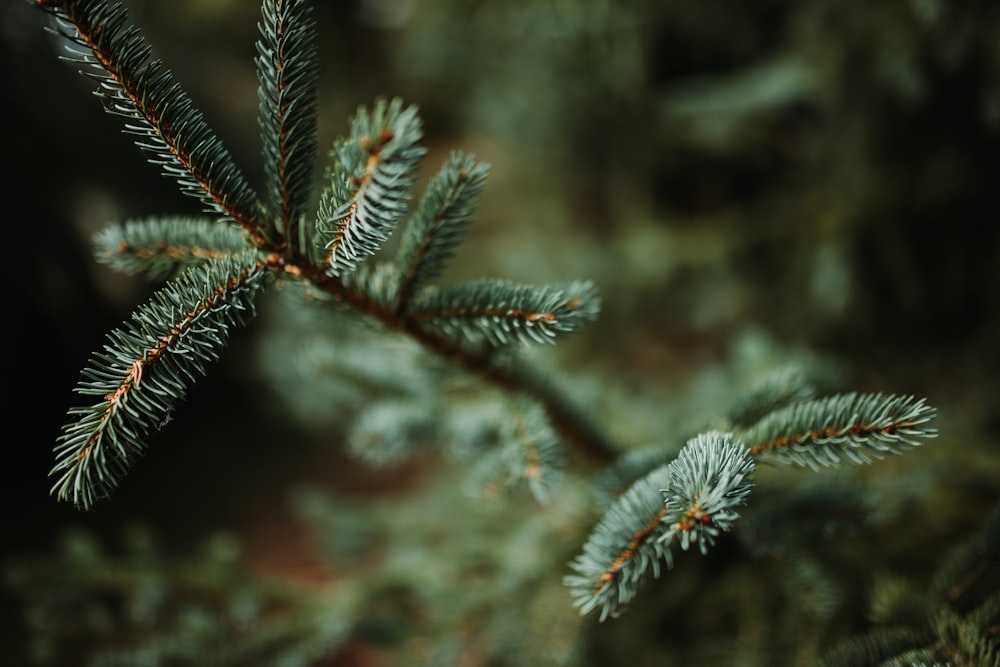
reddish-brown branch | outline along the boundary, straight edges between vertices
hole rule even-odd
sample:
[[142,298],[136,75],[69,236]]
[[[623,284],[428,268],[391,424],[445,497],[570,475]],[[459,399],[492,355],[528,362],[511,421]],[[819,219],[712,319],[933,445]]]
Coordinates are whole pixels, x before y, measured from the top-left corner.
[[332,265],[334,257],[348,233],[350,227],[354,221],[363,187],[374,178],[375,172],[381,161],[380,153],[385,146],[394,136],[391,130],[384,127],[373,144],[372,137],[362,137],[359,143],[369,154],[364,173],[360,179],[354,178],[356,188],[352,202],[331,243],[326,258],[327,266]]
[[[499,363],[492,350],[470,349],[423,327],[417,319],[403,315],[400,307],[387,308],[358,291],[347,288],[342,281],[304,259],[294,248],[296,243],[289,233],[294,222],[286,207],[283,211],[288,242],[276,247],[262,235],[255,212],[235,207],[206,171],[192,159],[192,149],[179,140],[178,129],[170,126],[162,112],[141,94],[141,86],[134,73],[123,69],[102,40],[103,26],[93,24],[77,11],[75,3],[65,0],[37,0],[39,5],[61,13],[74,25],[82,45],[86,46],[133,106],[150,124],[176,160],[186,169],[214,203],[249,233],[258,247],[273,250],[269,263],[282,266],[285,271],[304,279],[355,309],[410,337],[437,355],[511,393],[522,393],[539,401],[546,411],[553,426],[564,440],[598,463],[610,463],[618,457],[617,447],[594,425],[586,414],[568,401],[566,397],[545,379],[526,367]],[[109,413],[121,397],[136,385],[143,369],[156,363],[182,329],[176,328],[158,346],[150,350],[138,366],[134,365],[117,390],[108,396]],[[380,152],[393,138],[392,130],[384,127],[377,136],[363,139],[362,146],[370,153],[364,175],[358,183],[358,190],[373,177],[380,160]],[[355,204],[332,244],[327,258],[328,263],[345,237],[357,204]],[[283,201],[288,205],[289,199],[286,184],[287,156],[283,154],[280,173]],[[517,314],[528,319],[550,319],[550,315],[543,313]],[[287,148],[284,134],[279,139],[282,151]]]
[[258,270],[266,266],[276,267],[281,265],[281,259],[272,255],[254,267],[245,271],[240,275],[231,277],[224,285],[220,285],[208,298],[201,302],[196,310],[187,314],[173,325],[168,334],[162,337],[139,358],[131,364],[128,371],[116,389],[103,397],[107,404],[95,432],[80,451],[79,458],[83,459],[87,456],[103,431],[102,427],[112,416],[123,398],[140,385],[144,373],[154,366],[167,354],[178,338],[186,332],[202,313],[210,309],[231,290],[243,283],[253,271]]
[[192,160],[192,151],[181,143],[176,128],[171,127],[163,117],[162,110],[151,104],[141,92],[138,78],[134,74],[120,67],[119,62],[106,47],[101,38],[105,26],[91,24],[85,15],[78,15],[72,2],[53,0],[38,0],[38,5],[61,11],[75,28],[81,44],[87,47],[101,66],[135,108],[156,131],[158,136],[173,156],[194,179],[215,205],[251,234],[259,246],[267,247],[268,243],[258,230],[257,221],[252,213],[233,206],[223,191],[219,190],[206,171],[196,162]]
[[635,533],[633,538],[625,548],[600,577],[593,591],[596,594],[617,577],[621,569],[635,554],[660,524],[667,511],[665,507],[658,511],[650,521],[640,530]]
[[749,453],[754,456],[770,451],[781,449],[823,438],[834,438],[849,435],[861,438],[865,438],[875,433],[891,434],[901,429],[905,429],[914,425],[907,422],[897,422],[882,426],[873,426],[865,424],[860,424],[839,428],[828,427],[803,433],[794,434],[757,444],[749,448]]
[[592,421],[589,417],[548,381],[526,366],[499,362],[492,349],[471,349],[422,326],[419,320],[401,315],[396,309],[390,309],[368,298],[362,293],[347,288],[339,278],[327,274],[315,265],[303,263],[297,266],[298,272],[303,278],[341,302],[377,320],[389,328],[405,334],[439,357],[509,393],[529,396],[541,404],[555,430],[566,444],[576,449],[594,463],[605,465],[614,462],[619,454],[619,449]]

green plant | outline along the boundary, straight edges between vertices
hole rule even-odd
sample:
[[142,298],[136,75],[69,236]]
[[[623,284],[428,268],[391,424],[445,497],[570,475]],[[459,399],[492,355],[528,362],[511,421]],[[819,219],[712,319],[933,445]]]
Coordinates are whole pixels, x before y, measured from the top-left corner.
[[872,614],[877,627],[862,636],[845,641],[822,659],[821,667],[879,664],[892,665],[943,664],[1000,665],[1000,651],[996,639],[1000,610],[1000,597],[996,590],[1000,572],[1000,506],[996,506],[981,528],[950,552],[925,584],[892,578],[881,581],[875,593]]
[[[112,226],[95,238],[99,258],[114,268],[168,281],[93,357],[76,391],[95,402],[74,409],[56,450],[54,494],[85,509],[111,492],[146,448],[149,437],[170,418],[190,387],[225,350],[232,331],[250,321],[260,300],[273,293],[299,301],[293,310],[335,314],[333,327],[342,338],[365,325],[366,344],[399,336],[413,344],[396,358],[402,365],[384,369],[370,353],[330,359],[331,364],[394,398],[363,414],[348,444],[360,454],[382,461],[399,460],[431,441],[463,444],[482,460],[481,489],[508,490],[526,485],[539,501],[560,493],[560,477],[574,453],[602,467],[596,485],[603,514],[564,579],[581,611],[604,620],[630,606],[643,585],[673,564],[673,549],[707,551],[732,528],[752,490],[758,464],[818,468],[863,463],[908,450],[933,434],[934,409],[918,398],[870,393],[817,396],[799,374],[775,374],[679,449],[672,442],[647,450],[619,447],[575,401],[571,391],[539,370],[526,345],[551,342],[596,318],[600,305],[595,287],[586,281],[536,287],[492,279],[436,286],[471,220],[488,172],[485,166],[464,153],[453,153],[417,199],[416,177],[424,152],[417,108],[382,99],[357,111],[349,135],[336,141],[314,214],[317,58],[309,3],[264,1],[257,64],[266,184],[260,193],[248,182],[165,67],[153,59],[139,32],[127,25],[123,8],[106,2],[38,0],[59,22],[59,31],[72,45],[71,57],[96,79],[109,111],[124,116],[140,147],[212,215],[197,219],[160,217]],[[474,401],[463,391],[445,400],[456,368],[502,391]],[[422,352],[430,351],[446,365],[427,364]]]

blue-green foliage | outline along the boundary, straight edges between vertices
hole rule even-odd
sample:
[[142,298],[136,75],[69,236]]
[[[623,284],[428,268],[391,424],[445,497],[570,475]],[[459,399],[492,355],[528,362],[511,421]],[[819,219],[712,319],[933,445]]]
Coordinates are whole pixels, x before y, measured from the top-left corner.
[[175,275],[186,268],[228,255],[244,252],[248,247],[245,231],[234,225],[221,224],[205,218],[173,217],[168,216],[133,220],[106,227],[94,236],[95,257],[113,269],[132,275],[143,275],[151,280],[161,280]]
[[129,466],[146,450],[148,436],[169,419],[175,406],[185,398],[189,388],[223,352],[234,328],[245,324],[255,315],[255,300],[265,286],[272,267],[262,262],[257,253],[249,250],[193,267],[159,290],[120,327],[112,332],[103,350],[94,354],[75,391],[97,402],[69,409],[70,420],[59,438],[52,474],[58,477],[52,491],[60,498],[86,509],[115,487]]
[[[418,108],[393,98],[358,107],[348,133],[334,141],[315,211],[310,211],[316,150],[317,51],[311,3],[301,0],[265,0],[256,57],[264,180],[263,197],[253,191],[202,117],[117,6],[98,0],[42,0],[74,47],[70,57],[98,81],[98,92],[155,164],[221,219],[160,216],[113,226],[95,236],[98,257],[116,270],[170,281],[109,337],[109,343],[91,358],[76,391],[92,403],[74,408],[56,446],[54,494],[85,509],[112,491],[191,387],[223,353],[234,329],[251,321],[265,288],[279,284],[295,318],[285,312],[286,336],[278,340],[280,381],[295,387],[295,408],[358,462],[380,468],[431,461],[461,467],[464,484],[428,484],[418,492],[430,509],[393,496],[359,521],[352,503],[305,502],[322,523],[337,566],[354,574],[314,595],[279,595],[248,586],[222,609],[195,606],[172,618],[161,594],[173,584],[214,591],[215,577],[142,579],[143,572],[158,572],[159,562],[119,572],[133,615],[163,623],[165,629],[131,646],[101,653],[102,664],[231,663],[262,659],[276,665],[303,665],[322,660],[363,623],[384,592],[412,592],[422,608],[439,602],[455,587],[468,589],[468,598],[439,614],[454,625],[504,637],[504,649],[514,645],[523,620],[519,603],[548,581],[565,586],[580,617],[617,618],[637,599],[644,587],[674,565],[674,547],[705,555],[730,532],[738,533],[760,464],[818,470],[905,453],[933,436],[936,411],[922,399],[877,393],[816,396],[809,382],[792,368],[772,376],[718,416],[718,427],[651,446],[623,453],[567,392],[521,355],[528,344],[553,343],[597,318],[602,303],[594,282],[582,280],[535,286],[493,278],[437,285],[473,219],[489,168],[465,152],[452,152],[419,198],[415,194],[418,171],[427,152]],[[1000,604],[992,591],[981,598],[961,594],[962,608],[949,599],[917,634],[881,635],[844,653],[932,660],[945,651],[995,663],[995,641],[980,630],[996,626]],[[509,543],[466,543],[466,535],[492,535],[477,509],[501,512],[491,500],[527,488],[533,514],[498,522]],[[946,578],[951,592],[963,570],[974,570],[996,550],[993,533]],[[571,451],[595,457],[601,468],[591,487],[581,483]],[[824,569],[805,559],[789,572],[825,591]],[[108,583],[108,570],[79,568],[71,573],[94,590]],[[551,544],[581,546],[565,577],[552,576],[565,554]],[[371,591],[363,584],[381,548],[384,568]],[[385,548],[389,539],[415,528],[422,540]],[[599,491],[596,524],[579,508]],[[432,658],[448,662],[452,627]],[[472,497],[464,515],[456,511],[456,491]],[[274,619],[261,611],[269,602],[289,613]],[[380,256],[398,230],[398,248],[391,258]],[[218,588],[237,589],[246,583],[225,578]],[[610,3],[590,16],[613,17]],[[766,509],[749,528],[767,525]],[[496,612],[498,599],[519,601]],[[442,521],[423,526],[432,514]]]
[[327,176],[328,186],[323,192],[318,212],[316,241],[325,249],[330,271],[337,275],[347,274],[356,268],[359,262],[379,250],[407,211],[416,177],[416,171],[427,150],[417,144],[423,136],[421,122],[415,106],[404,107],[399,98],[388,101],[379,99],[371,110],[361,106],[352,122],[350,137],[338,139],[330,154],[331,164]]

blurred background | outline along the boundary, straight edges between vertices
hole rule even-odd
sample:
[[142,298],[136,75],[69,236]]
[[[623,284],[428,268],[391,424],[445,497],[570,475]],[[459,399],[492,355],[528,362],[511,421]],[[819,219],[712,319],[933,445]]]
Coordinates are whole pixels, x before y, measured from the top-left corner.
[[[320,146],[325,153],[358,105],[397,94],[422,108],[430,174],[454,147],[469,150],[492,167],[475,223],[452,268],[455,276],[495,275],[532,283],[588,278],[604,296],[600,320],[545,355],[569,374],[599,378],[615,410],[607,427],[630,446],[656,442],[716,413],[754,375],[790,361],[806,361],[832,389],[916,394],[939,408],[940,438],[888,466],[863,471],[876,485],[887,471],[908,470],[921,522],[903,527],[888,562],[905,563],[916,578],[934,569],[943,547],[982,523],[1000,492],[1000,332],[997,303],[1000,292],[1000,5],[984,1],[893,0],[869,4],[838,0],[687,3],[667,0],[462,2],[454,0],[366,0],[316,3],[321,61]],[[284,502],[288,491],[304,481],[374,492],[399,486],[405,474],[382,472],[363,478],[331,448],[312,447],[298,425],[277,418],[264,374],[253,371],[262,324],[237,335],[233,350],[195,391],[112,499],[85,515],[49,497],[51,455],[81,367],[154,287],[110,272],[92,261],[88,237],[108,222],[153,214],[200,212],[121,133],[121,119],[105,114],[89,80],[57,58],[58,46],[32,2],[0,5],[0,130],[5,168],[0,187],[8,249],[3,263],[6,460],[3,471],[4,556],[51,553],[65,530],[79,525],[113,541],[134,522],[153,527],[163,544],[181,551],[219,531],[240,535],[252,561],[271,572],[312,568]],[[129,0],[124,4],[251,180],[261,182],[254,58],[259,6],[238,0]],[[23,651],[23,601],[4,591],[2,655]]]

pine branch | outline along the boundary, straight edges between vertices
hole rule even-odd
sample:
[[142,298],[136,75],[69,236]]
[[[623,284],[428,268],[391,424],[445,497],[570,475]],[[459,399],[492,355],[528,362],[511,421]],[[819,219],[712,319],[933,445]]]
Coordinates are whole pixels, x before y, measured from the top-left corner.
[[100,397],[98,403],[69,409],[70,422],[66,424],[56,446],[57,461],[50,474],[58,476],[52,492],[84,509],[114,489],[133,461],[146,450],[146,437],[166,423],[175,404],[183,400],[189,387],[222,352],[234,327],[245,324],[254,314],[254,300],[264,286],[264,280],[275,266],[252,251],[213,261],[185,273],[161,289],[120,328],[111,333],[105,349],[92,358],[75,390],[79,395]]
[[676,537],[684,551],[696,542],[703,555],[721,531],[729,531],[738,515],[733,508],[744,504],[752,486],[749,480],[755,466],[745,447],[729,434],[710,432],[690,440],[672,463],[660,466],[638,481],[616,500],[591,533],[581,554],[569,566],[578,573],[564,578],[582,615],[600,609],[600,621],[615,615],[631,601],[650,573],[655,578],[659,576],[661,559],[669,569],[674,565],[670,547]]
[[719,533],[729,531],[738,516],[734,508],[745,503],[753,484],[749,480],[755,466],[745,446],[733,440],[730,434],[711,432],[696,437],[683,448],[669,469],[669,484],[662,490],[668,512],[662,521],[670,525],[670,530],[658,539],[668,543],[677,537],[683,550],[697,543],[702,554],[707,553],[707,547],[713,545]]
[[96,258],[113,269],[132,275],[144,275],[152,280],[164,279],[192,266],[246,251],[248,244],[244,231],[237,226],[217,223],[213,220],[184,217],[155,217],[112,225],[95,234],[93,238]]
[[295,268],[301,273],[301,277],[342,304],[385,325],[388,329],[401,332],[444,361],[475,375],[512,395],[523,395],[534,398],[542,404],[553,426],[565,442],[596,463],[609,463],[617,459],[620,448],[594,421],[593,416],[582,410],[571,401],[565,390],[554,385],[551,379],[506,354],[499,355],[496,348],[470,345],[442,331],[426,327],[414,317],[397,315],[384,300],[365,291],[351,288],[352,275],[346,281],[325,272],[322,268],[306,263],[299,263]]
[[[188,192],[207,199],[248,231],[255,245],[277,249],[275,261],[283,265],[287,276],[308,281],[342,303],[394,330],[412,337],[433,352],[515,394],[522,392],[541,400],[562,437],[599,460],[613,459],[617,450],[589,417],[568,402],[548,381],[478,348],[461,344],[403,314],[402,285],[408,290],[433,275],[454,245],[464,208],[471,206],[486,169],[455,158],[449,165],[464,165],[468,180],[452,189],[454,200],[436,210],[437,228],[424,237],[423,255],[407,268],[416,270],[405,283],[394,264],[362,265],[361,260],[378,250],[406,211],[417,168],[425,150],[416,145],[422,133],[415,107],[404,107],[399,100],[378,100],[370,112],[360,106],[348,137],[336,143],[317,217],[316,244],[328,249],[327,262],[314,265],[312,253],[296,254],[296,239],[280,239],[285,223],[277,213],[265,218],[255,196],[189,100],[160,62],[149,59],[149,48],[135,28],[125,25],[125,10],[98,0],[40,0],[38,5],[63,21],[61,30],[79,49],[72,55],[96,77],[110,110],[129,119],[128,130],[143,137],[138,143]],[[280,187],[282,211],[306,201],[307,130],[313,123],[312,79],[315,55],[296,57],[296,49],[313,45],[313,25],[303,3],[264,6],[258,54],[262,122],[271,195]],[[579,304],[567,303],[557,322],[547,314],[539,330],[563,332],[596,313],[596,297]],[[146,270],[159,277],[169,265],[155,260]],[[140,263],[118,258],[130,270],[140,270]],[[271,124],[263,120],[273,113],[286,114]],[[290,103],[280,106],[286,92]],[[283,166],[273,162],[288,157]],[[296,218],[289,213],[289,228]]]
[[406,225],[395,262],[402,280],[397,293],[397,310],[402,311],[419,288],[439,275],[462,239],[477,205],[479,196],[486,182],[489,167],[460,152],[453,152],[426,190],[415,213]]
[[475,343],[485,340],[493,345],[500,346],[511,344],[552,343],[557,336],[571,332],[586,322],[594,319],[599,309],[600,301],[592,284],[586,282],[540,287],[517,285],[502,280],[483,280],[423,291],[407,310],[406,315],[425,327],[458,338],[463,338]]
[[258,56],[256,60],[258,74],[260,107],[259,120],[263,145],[267,203],[269,210],[277,219],[293,257],[306,247],[307,238],[299,238],[308,231],[300,224],[311,202],[317,139],[316,84],[318,73],[312,6],[305,0],[266,0],[262,5],[261,39],[257,43]]
[[161,166],[164,174],[176,180],[182,191],[202,201],[209,209],[230,218],[249,232],[263,246],[270,231],[261,227],[256,195],[216,136],[212,132],[191,100],[160,61],[151,59],[150,48],[134,26],[126,26],[126,10],[119,4],[110,5],[106,0],[38,0],[38,4],[59,20],[56,31],[72,42],[65,59],[84,66],[87,73],[99,83],[97,94],[103,98],[107,111],[126,118],[125,131],[137,136],[136,144],[147,153],[150,162]]
[[667,513],[660,490],[669,484],[669,464],[657,468],[635,483],[616,500],[594,528],[581,553],[569,566],[578,574],[564,576],[564,582],[575,598],[574,605],[583,615],[599,609],[601,621],[618,614],[635,596],[639,587],[651,574],[654,578],[660,575],[661,561],[666,561],[668,568],[673,562],[668,545],[659,539],[670,530],[663,520]]
[[337,141],[330,155],[333,162],[327,173],[329,185],[321,197],[317,222],[317,243],[327,249],[326,264],[332,274],[343,275],[353,271],[361,259],[375,253],[389,236],[406,210],[420,162],[426,151],[416,143],[422,138],[421,124],[415,105],[404,108],[398,98],[388,102],[380,98],[371,111],[361,106],[352,122],[350,136]]
[[820,466],[836,466],[844,462],[859,464],[869,463],[888,454],[898,454],[920,445],[919,438],[934,438],[937,430],[924,426],[934,418],[936,410],[926,404],[925,400],[906,396],[851,393],[795,403],[771,413],[746,430],[737,433],[738,437],[749,445],[751,454],[764,461],[803,466],[818,470]]

